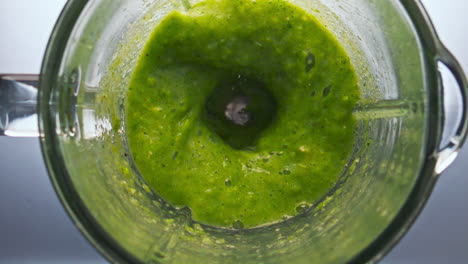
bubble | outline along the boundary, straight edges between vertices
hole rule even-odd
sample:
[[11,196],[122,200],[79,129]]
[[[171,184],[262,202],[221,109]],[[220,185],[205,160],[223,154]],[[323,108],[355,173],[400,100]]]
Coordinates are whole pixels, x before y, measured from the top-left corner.
[[316,59],[313,53],[309,52],[306,58],[305,65],[306,65],[305,68],[306,72],[310,72],[315,66],[316,62]]
[[331,91],[332,85],[328,85],[328,86],[324,88],[323,93],[323,97],[324,97],[328,96]]
[[228,187],[230,187],[232,184],[230,179],[226,179],[225,181],[225,185]]
[[310,205],[306,203],[302,203],[296,207],[296,212],[299,213],[303,213],[307,211],[310,207]]
[[244,224],[239,220],[235,220],[237,221],[234,221],[232,225],[234,229],[242,229],[244,228]]
[[411,110],[413,113],[417,113],[419,108],[419,105],[415,102],[411,104]]

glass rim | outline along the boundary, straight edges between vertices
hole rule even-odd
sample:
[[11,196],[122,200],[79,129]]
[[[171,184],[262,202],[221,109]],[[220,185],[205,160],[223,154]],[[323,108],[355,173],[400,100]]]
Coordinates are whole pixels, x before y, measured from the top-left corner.
[[[59,147],[54,113],[48,104],[52,93],[55,89],[55,77],[58,73],[63,54],[69,38],[77,20],[85,8],[89,0],[69,0],[65,5],[57,21],[49,39],[41,69],[38,100],[38,113],[41,149],[51,182],[62,205],[74,224],[89,242],[110,262],[127,263],[143,263],[135,258],[104,230],[97,221],[88,211],[84,202],[75,191]],[[414,186],[400,210],[383,232],[363,250],[351,259],[347,263],[360,263],[375,262],[383,258],[401,239],[414,222],[426,203],[435,185],[437,179],[435,175],[436,158],[432,154],[437,148],[437,144],[440,140],[441,121],[439,117],[440,103],[438,99],[440,92],[438,80],[436,59],[442,46],[430,19],[420,0],[398,0],[415,28],[422,48],[421,52],[424,57],[425,83],[429,94],[426,109],[426,134],[423,152],[424,161]]]

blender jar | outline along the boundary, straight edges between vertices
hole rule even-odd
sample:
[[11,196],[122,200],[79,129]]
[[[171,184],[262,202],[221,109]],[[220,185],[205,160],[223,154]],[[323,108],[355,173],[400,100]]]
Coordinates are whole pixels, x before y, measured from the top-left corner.
[[[39,136],[45,161],[53,184],[65,208],[77,226],[97,249],[112,262],[125,263],[360,263],[377,261],[402,237],[416,217],[430,194],[438,176],[455,158],[466,137],[466,79],[458,63],[440,42],[421,4],[415,0],[358,0],[350,2],[340,2],[329,0],[290,0],[317,17],[337,38],[347,51],[358,74],[362,98],[353,111],[359,125],[354,150],[335,187],[306,212],[283,222],[253,229],[233,230],[215,228],[192,221],[189,208],[175,209],[148,186],[130,157],[125,130],[125,98],[132,71],[150,33],[164,16],[174,10],[185,11],[198,1],[182,0],[153,1],[143,0],[69,0],[51,36],[42,67],[38,94],[34,87],[34,78],[21,76],[2,76],[0,100],[0,133],[11,136]],[[37,95],[39,131],[25,125],[36,117],[35,102]],[[22,84],[14,79],[23,79]]]

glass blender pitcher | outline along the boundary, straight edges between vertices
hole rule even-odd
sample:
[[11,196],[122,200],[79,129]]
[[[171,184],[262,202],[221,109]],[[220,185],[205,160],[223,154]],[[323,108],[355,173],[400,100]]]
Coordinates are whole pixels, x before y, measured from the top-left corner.
[[[416,0],[361,0],[342,2],[327,0],[290,0],[296,5],[311,13],[334,34],[347,51],[358,74],[362,98],[353,111],[359,125],[353,153],[335,187],[309,210],[286,221],[259,228],[240,230],[219,229],[193,222],[188,209],[174,208],[149,187],[130,158],[125,129],[125,101],[130,77],[149,34],[164,16],[174,10],[185,11],[198,1],[177,0],[69,0],[66,5],[51,36],[44,59],[39,82],[32,76],[2,76],[0,86],[0,134],[11,136],[38,136],[51,180],[67,212],[84,235],[109,261],[117,263],[358,263],[375,262],[382,258],[410,227],[429,196],[438,176],[453,162],[467,135],[467,81],[459,64],[440,42],[421,4]],[[29,124],[37,119],[39,130]]]

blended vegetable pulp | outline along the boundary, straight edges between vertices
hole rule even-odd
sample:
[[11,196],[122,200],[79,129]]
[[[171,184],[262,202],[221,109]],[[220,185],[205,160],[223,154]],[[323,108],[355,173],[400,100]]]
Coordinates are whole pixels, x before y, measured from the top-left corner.
[[134,71],[129,87],[126,109],[126,128],[131,154],[141,174],[159,195],[175,206],[191,208],[193,220],[209,225],[228,228],[249,228],[279,221],[302,212],[320,199],[335,185],[353,150],[356,123],[351,111],[359,98],[357,78],[347,54],[331,33],[314,17],[300,8],[283,0],[205,0],[193,6],[185,12],[174,11],[163,18],[150,37]]

